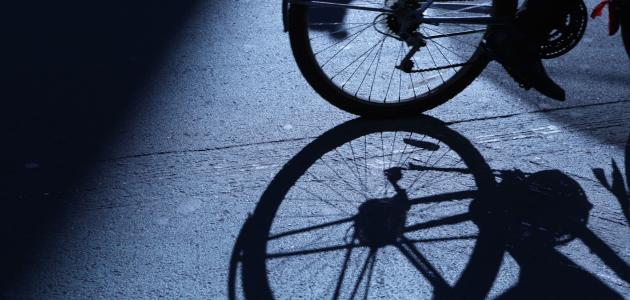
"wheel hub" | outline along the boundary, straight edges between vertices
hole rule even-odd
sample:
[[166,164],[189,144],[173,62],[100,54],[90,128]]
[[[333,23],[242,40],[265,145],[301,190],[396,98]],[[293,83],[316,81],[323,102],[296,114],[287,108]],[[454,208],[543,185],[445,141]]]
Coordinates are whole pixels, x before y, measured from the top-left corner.
[[392,9],[394,13],[387,16],[386,21],[388,28],[392,33],[398,35],[409,34],[419,29],[420,23],[414,21],[413,12],[421,6],[417,0],[386,0],[386,6]]
[[368,200],[359,207],[359,212],[356,217],[354,225],[355,234],[359,242],[372,248],[376,248],[395,243],[402,233],[406,222],[408,207],[406,203],[395,197],[394,198],[376,199],[372,199]]

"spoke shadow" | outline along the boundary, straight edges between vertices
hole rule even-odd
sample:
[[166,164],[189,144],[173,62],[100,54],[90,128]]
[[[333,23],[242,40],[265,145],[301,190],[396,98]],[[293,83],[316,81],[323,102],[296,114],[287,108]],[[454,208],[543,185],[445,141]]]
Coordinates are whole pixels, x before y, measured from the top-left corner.
[[[503,286],[498,297],[502,299],[545,298],[579,298],[622,299],[620,295],[599,278],[563,255],[556,248],[579,238],[621,279],[629,282],[630,267],[613,250],[586,227],[592,206],[580,184],[559,170],[546,170],[529,174],[518,170],[491,170],[485,160],[470,142],[438,120],[424,116],[419,118],[399,120],[373,120],[359,119],[347,122],[325,133],[303,149],[281,169],[263,194],[256,209],[243,226],[233,249],[229,271],[229,295],[232,300],[242,296],[248,299],[284,298],[302,293],[309,297],[325,294],[335,299],[399,294],[407,296],[410,290],[430,288],[430,293],[421,296],[442,299],[482,299],[488,297],[496,281],[503,258],[506,253],[515,259],[520,269],[519,281],[512,287]],[[305,184],[302,177],[318,172],[316,166],[320,161],[327,165],[321,169],[336,169],[334,179],[319,173],[314,181],[326,190],[326,184],[341,186],[352,184],[348,178],[354,177],[369,188],[352,199],[348,190],[335,190],[335,199],[321,199],[315,204],[343,214],[324,222],[317,220],[300,225],[300,220],[293,220],[287,228],[277,227],[291,203],[290,192],[301,191],[300,196],[312,196],[294,186]],[[347,162],[323,162],[328,154],[336,152],[343,160],[343,145],[358,147],[383,143],[383,135],[401,139],[398,149],[395,141],[385,150],[372,161],[366,156],[346,156]],[[461,254],[465,259],[461,269],[453,270],[441,267],[445,264],[453,264],[443,256],[453,251],[449,243],[469,242]],[[394,280],[409,280],[408,274],[415,276],[423,285],[393,290],[379,282],[386,278]],[[413,187],[420,178],[440,183],[438,190],[420,189],[427,192],[418,197]],[[361,174],[368,172],[358,166],[375,166],[381,179],[361,182]],[[614,167],[612,184],[608,185],[615,195],[620,195],[618,167]],[[457,182],[464,177],[474,177],[475,188],[461,189]],[[460,164],[437,163],[449,154],[459,157]],[[436,204],[447,215],[437,217],[427,212]],[[370,198],[371,187],[375,182],[387,186],[373,188],[380,194]],[[356,199],[357,205],[351,209],[337,205]],[[428,251],[424,246],[439,242],[437,253]],[[365,137],[381,135],[381,142],[369,143]],[[626,188],[622,204],[622,208],[628,210],[628,194]],[[464,211],[451,209],[466,200]],[[426,155],[424,160],[411,156],[418,151]],[[298,260],[293,270],[287,260]],[[424,177],[429,172],[440,174],[435,177]],[[412,213],[417,206],[427,206],[418,212]],[[341,176],[343,167],[350,169],[347,174]],[[282,240],[288,240],[282,247],[276,245]],[[436,228],[441,235],[431,235]],[[400,268],[400,260],[408,267]],[[311,204],[304,202],[300,209]],[[596,171],[599,179],[603,171]],[[305,288],[300,281],[308,281]]]

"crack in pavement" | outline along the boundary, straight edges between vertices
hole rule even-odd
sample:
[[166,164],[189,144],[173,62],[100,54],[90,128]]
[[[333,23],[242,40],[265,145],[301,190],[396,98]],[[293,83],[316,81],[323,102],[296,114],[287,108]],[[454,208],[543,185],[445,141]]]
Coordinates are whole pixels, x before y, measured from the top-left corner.
[[97,160],[95,162],[106,162],[122,160],[140,158],[154,156],[166,155],[179,154],[191,153],[204,152],[217,151],[236,148],[256,146],[265,145],[269,145],[307,140],[312,140],[317,137],[302,137],[300,138],[295,138],[266,141],[250,143],[238,144],[215,147],[196,149],[172,150],[163,151],[148,153],[144,153],[132,155],[122,156]]
[[[191,153],[215,151],[254,146],[280,144],[280,143],[310,140],[317,138],[318,137],[307,137],[295,138],[249,143],[237,144],[215,147],[196,149],[172,150],[163,151],[122,156],[97,160],[95,162],[106,162],[155,156],[166,155]],[[478,118],[465,119],[455,121],[445,122],[446,125],[451,125],[468,123],[472,122],[505,119],[519,116],[552,112],[592,107],[611,105],[623,103],[630,103],[630,100],[618,100],[616,101],[612,101],[600,103],[588,104],[557,108],[543,109],[532,111],[521,112],[517,113]]]
[[579,105],[567,107],[553,108],[522,112],[511,114],[500,115],[496,116],[486,117],[467,119],[455,121],[445,122],[445,124],[450,125],[480,121],[492,120],[505,119],[509,118],[523,115],[536,114],[559,111],[591,107],[611,105],[623,103],[630,103],[630,100],[618,100],[616,101],[612,101],[600,103],[588,104]]

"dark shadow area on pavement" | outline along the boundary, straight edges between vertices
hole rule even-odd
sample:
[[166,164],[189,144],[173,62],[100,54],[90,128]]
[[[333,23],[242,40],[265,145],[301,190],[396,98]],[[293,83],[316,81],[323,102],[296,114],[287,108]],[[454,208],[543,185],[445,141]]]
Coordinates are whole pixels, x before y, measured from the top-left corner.
[[66,204],[60,200],[85,173],[84,163],[96,153],[124,118],[126,109],[132,105],[133,96],[159,62],[160,57],[193,7],[195,1],[70,1],[15,1],[3,4],[0,10],[1,67],[2,88],[0,92],[1,105],[0,112],[2,144],[0,152],[1,178],[0,201],[0,232],[2,239],[0,258],[2,288],[9,286],[25,267],[32,263],[35,254],[43,250],[38,247],[41,240],[50,238],[56,224],[64,223],[59,218]]
[[[281,169],[264,192],[254,212],[245,223],[235,243],[230,263],[228,287],[230,298],[264,299],[281,298],[302,293],[308,297],[347,298],[386,295],[402,291],[387,291],[381,295],[378,290],[388,288],[378,278],[392,278],[393,282],[410,279],[404,269],[393,267],[392,250],[413,269],[425,287],[430,286],[433,297],[440,299],[483,299],[487,297],[498,276],[504,252],[514,258],[521,271],[517,283],[503,291],[499,299],[623,299],[600,278],[572,261],[555,248],[578,238],[621,279],[630,284],[630,266],[611,248],[586,227],[592,206],[581,186],[573,179],[559,170],[544,170],[533,174],[517,170],[492,170],[478,151],[468,140],[437,119],[424,117],[399,120],[351,120],[327,132],[305,147]],[[452,262],[429,259],[438,254],[426,252],[422,246],[432,243],[441,243],[437,251],[449,251],[448,242],[475,240],[467,262],[457,276],[451,277],[438,265]],[[611,185],[602,170],[595,170],[595,176],[618,198],[627,219],[630,202],[626,185],[630,186],[630,140],[626,150],[626,180],[614,162]],[[362,173],[366,183],[385,183],[375,197],[346,198],[353,194],[351,183],[362,184]],[[412,221],[414,209],[424,205],[438,205],[448,215],[431,219],[427,209],[421,210],[426,218]],[[440,185],[435,192],[416,197],[412,188],[421,179]],[[458,226],[474,227],[477,233],[470,235],[457,228],[457,236],[441,236]],[[475,187],[461,190],[461,177],[473,177]],[[347,214],[321,221],[320,210]],[[470,200],[458,214],[451,207],[466,199]],[[454,163],[445,163],[444,156],[454,156]],[[375,181],[367,181],[373,165]],[[364,259],[354,253],[360,250],[367,254]],[[347,166],[349,176],[339,176]],[[434,237],[430,231],[437,228],[439,235]],[[343,206],[354,198],[354,205]],[[373,153],[362,149],[377,149]],[[428,191],[431,185],[421,185]],[[450,284],[447,278],[457,278]],[[458,190],[449,192],[454,185]]]

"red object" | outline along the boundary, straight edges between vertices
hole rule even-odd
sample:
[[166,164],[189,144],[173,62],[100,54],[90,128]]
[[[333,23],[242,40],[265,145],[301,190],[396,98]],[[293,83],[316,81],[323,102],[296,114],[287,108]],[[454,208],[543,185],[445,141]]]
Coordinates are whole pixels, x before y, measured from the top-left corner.
[[601,16],[602,16],[604,8],[608,5],[609,11],[609,35],[613,35],[617,33],[620,27],[619,17],[618,19],[619,8],[616,0],[602,0],[594,9],[591,14],[591,18],[595,18]]
[[594,18],[602,16],[605,6],[609,4],[611,2],[608,0],[602,0],[593,10],[593,11],[591,14],[591,18],[595,19]]

